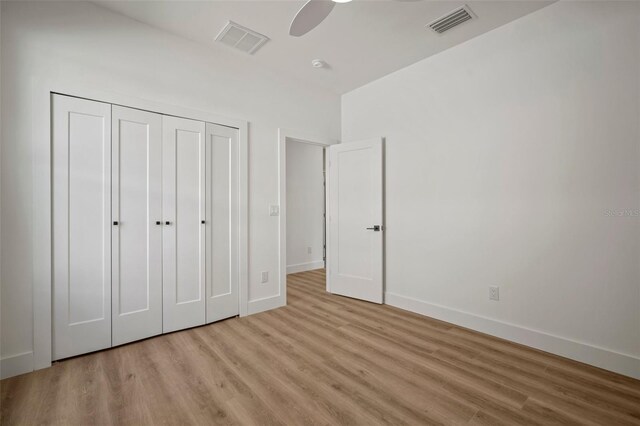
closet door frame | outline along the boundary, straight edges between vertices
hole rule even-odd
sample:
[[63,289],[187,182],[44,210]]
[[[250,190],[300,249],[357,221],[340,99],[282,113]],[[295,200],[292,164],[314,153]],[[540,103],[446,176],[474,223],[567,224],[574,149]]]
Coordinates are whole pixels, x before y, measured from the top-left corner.
[[33,214],[32,221],[32,241],[34,252],[32,261],[33,287],[33,351],[20,354],[20,361],[11,369],[3,369],[2,375],[7,377],[49,367],[52,361],[52,183],[51,175],[52,171],[52,95],[57,94],[86,99],[173,116],[213,123],[239,129],[239,142],[240,174],[239,191],[240,209],[239,232],[239,298],[240,316],[246,316],[248,312],[248,134],[249,123],[247,120],[225,117],[214,113],[176,106],[117,93],[96,90],[93,86],[80,83],[61,83],[57,77],[48,77],[41,80],[32,82],[30,99],[32,130],[34,171],[32,185]]

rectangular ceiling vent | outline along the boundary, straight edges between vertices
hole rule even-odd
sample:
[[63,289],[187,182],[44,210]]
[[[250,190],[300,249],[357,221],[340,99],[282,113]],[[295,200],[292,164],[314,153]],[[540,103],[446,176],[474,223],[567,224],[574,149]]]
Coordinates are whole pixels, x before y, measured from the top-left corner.
[[441,34],[471,19],[475,18],[475,16],[468,6],[464,5],[437,19],[428,24],[428,27],[436,33]]
[[242,26],[231,21],[228,21],[227,25],[222,29],[215,39],[217,41],[249,54],[253,54],[265,44],[269,39],[268,37]]

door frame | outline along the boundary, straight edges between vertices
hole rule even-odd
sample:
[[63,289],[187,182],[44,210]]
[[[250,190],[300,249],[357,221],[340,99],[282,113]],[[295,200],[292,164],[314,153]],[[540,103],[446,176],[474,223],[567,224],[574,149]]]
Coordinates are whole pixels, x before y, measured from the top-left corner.
[[[52,288],[53,282],[52,271],[52,162],[52,126],[51,113],[53,93],[118,105],[173,116],[213,123],[235,128],[239,130],[239,198],[240,202],[239,221],[239,306],[240,316],[248,315],[248,141],[249,121],[231,118],[212,113],[135,97],[119,93],[99,91],[89,85],[77,84],[61,84],[53,78],[46,81],[32,81],[30,105],[32,125],[33,155],[32,198],[33,206],[32,229],[33,258],[32,263],[33,323],[33,352],[22,354],[25,360],[20,373],[50,367],[52,360]],[[27,365],[32,365],[30,369],[26,369]]]
[[[280,282],[277,300],[278,306],[286,306],[287,280],[286,239],[286,219],[287,215],[286,200],[286,147],[287,141],[293,141],[318,146],[325,148],[340,143],[340,141],[314,135],[299,131],[279,128],[278,133],[279,184],[278,197],[278,202],[280,207],[279,222],[279,278]],[[327,186],[325,186],[325,211],[328,207],[329,198]],[[328,238],[325,242],[328,250]],[[325,216],[325,230],[327,225]]]

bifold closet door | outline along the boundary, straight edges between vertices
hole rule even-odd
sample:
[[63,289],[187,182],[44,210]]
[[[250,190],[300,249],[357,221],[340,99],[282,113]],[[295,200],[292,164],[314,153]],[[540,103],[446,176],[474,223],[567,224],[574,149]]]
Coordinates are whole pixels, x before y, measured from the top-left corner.
[[238,284],[239,280],[238,249],[239,199],[238,195],[239,175],[239,161],[238,129],[206,123],[206,235],[206,319],[207,323],[239,315],[239,305]]
[[113,346],[149,337],[162,333],[162,141],[162,115],[113,105],[112,110],[112,220],[114,224],[112,236],[112,341]]
[[167,116],[163,116],[163,296],[163,333],[204,324],[205,318],[205,123],[197,121]]
[[59,95],[52,95],[52,163],[53,255],[53,360],[60,359],[105,348],[111,346],[111,182],[111,105],[103,103]]

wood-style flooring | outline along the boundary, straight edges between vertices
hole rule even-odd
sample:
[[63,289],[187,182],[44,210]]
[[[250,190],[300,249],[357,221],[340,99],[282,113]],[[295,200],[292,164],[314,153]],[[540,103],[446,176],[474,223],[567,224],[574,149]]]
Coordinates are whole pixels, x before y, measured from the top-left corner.
[[1,424],[53,424],[76,425],[105,424],[191,424],[294,425],[461,424],[478,425],[559,424],[640,425],[640,385],[639,381],[388,306],[371,304],[328,294],[324,290],[324,271],[318,270],[288,276],[288,307],[243,318],[236,318],[59,362],[46,369],[1,381]]

